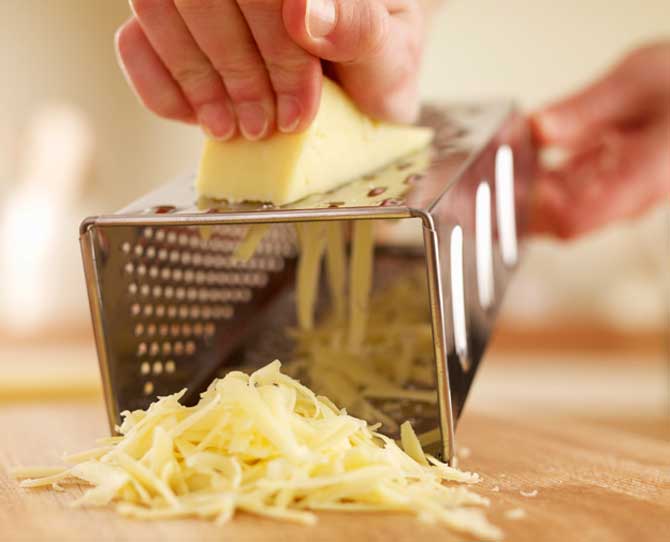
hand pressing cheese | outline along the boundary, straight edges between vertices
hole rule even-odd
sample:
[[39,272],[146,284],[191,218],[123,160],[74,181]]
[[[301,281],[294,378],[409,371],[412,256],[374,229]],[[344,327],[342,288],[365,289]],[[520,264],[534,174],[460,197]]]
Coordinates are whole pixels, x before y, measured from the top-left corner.
[[386,165],[397,159],[427,146],[433,135],[432,129],[377,122],[362,114],[342,90],[332,81],[325,79],[319,112],[311,126],[304,132],[290,135],[278,134],[266,140],[253,142],[240,138],[225,142],[210,140],[206,143],[196,182],[197,194],[202,197],[227,200],[231,202],[250,201],[264,201],[280,205],[296,201],[312,194],[326,192],[340,185]]

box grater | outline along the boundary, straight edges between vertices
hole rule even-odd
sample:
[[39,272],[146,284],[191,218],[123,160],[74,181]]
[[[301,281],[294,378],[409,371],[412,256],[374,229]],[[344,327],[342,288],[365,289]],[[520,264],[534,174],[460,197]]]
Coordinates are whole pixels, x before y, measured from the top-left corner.
[[[454,452],[454,429],[481,359],[507,282],[519,259],[518,240],[525,230],[528,196],[535,166],[535,156],[528,126],[510,102],[479,105],[424,106],[419,123],[434,128],[435,135],[431,148],[331,191],[280,208],[268,204],[227,206],[220,202],[197,201],[192,177],[177,180],[139,199],[117,213],[84,219],[80,229],[80,241],[108,417],[113,429],[122,411],[144,408],[156,397],[189,388],[185,400],[194,402],[213,377],[233,368],[251,368],[284,356],[292,347],[285,329],[295,324],[292,292],[297,251],[293,222],[375,220],[383,224],[375,257],[375,285],[411,265],[424,266],[434,346],[434,387],[437,399],[432,408],[418,407],[405,398],[391,411],[400,421],[410,418],[418,432],[434,432],[435,440],[426,447],[451,462]],[[242,263],[230,257],[251,223],[272,224],[250,261]]]

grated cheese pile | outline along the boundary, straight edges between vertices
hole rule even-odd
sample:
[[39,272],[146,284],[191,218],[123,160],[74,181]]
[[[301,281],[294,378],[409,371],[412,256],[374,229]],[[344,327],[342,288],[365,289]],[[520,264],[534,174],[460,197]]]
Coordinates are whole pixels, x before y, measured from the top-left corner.
[[[286,371],[295,376],[305,375],[311,387],[357,415],[366,419],[382,422],[385,430],[395,433],[399,428],[395,420],[384,411],[375,406],[375,400],[393,399],[390,407],[399,406],[400,400],[406,399],[434,410],[438,398],[434,387],[433,340],[423,276],[419,270],[402,276],[371,297],[364,335],[355,349],[346,347],[350,324],[331,313],[313,329],[292,331],[297,345]],[[440,438],[436,431],[435,438]]]
[[[23,480],[22,487],[55,485],[68,481],[83,481],[92,485],[74,505],[102,506],[114,503],[119,513],[137,518],[150,519],[197,516],[225,523],[239,510],[306,524],[316,522],[315,510],[382,510],[415,513],[423,521],[439,522],[482,538],[499,539],[500,531],[489,523],[479,507],[489,502],[460,484],[476,483],[478,475],[462,472],[424,454],[410,425],[403,424],[403,451],[395,441],[377,432],[375,428],[337,408],[329,399],[316,395],[296,380],[282,373],[277,360],[251,374],[232,372],[212,383],[195,406],[187,408],[179,402],[185,391],[156,400],[146,411],[124,412],[119,437],[106,438],[100,447],[65,459],[75,464],[60,470],[49,469],[43,478]],[[40,474],[35,468],[14,473],[19,477]]]

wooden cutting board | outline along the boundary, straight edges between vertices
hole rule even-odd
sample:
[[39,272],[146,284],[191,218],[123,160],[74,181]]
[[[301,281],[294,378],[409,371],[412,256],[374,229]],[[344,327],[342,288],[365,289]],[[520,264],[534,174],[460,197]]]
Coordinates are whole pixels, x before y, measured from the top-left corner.
[[[461,449],[460,468],[477,471],[484,477],[477,490],[491,499],[490,518],[505,531],[506,541],[632,541],[636,542],[670,540],[670,424],[663,396],[664,361],[593,367],[580,360],[564,363],[559,372],[555,363],[509,364],[487,362],[478,378],[477,389],[458,428],[458,442]],[[8,473],[11,466],[56,464],[60,454],[90,448],[95,438],[106,433],[102,400],[83,396],[78,399],[53,399],[49,402],[0,400],[0,541],[21,540],[117,540],[226,540],[238,542],[257,541],[363,541],[474,540],[438,526],[425,526],[407,515],[322,513],[315,528],[290,525],[243,514],[227,525],[220,528],[201,520],[177,520],[146,523],[122,518],[105,509],[70,509],[67,504],[82,492],[78,487],[61,492],[21,489]],[[579,396],[599,397],[595,390],[605,390],[617,399],[580,402]],[[504,512],[520,507],[527,513],[524,519],[508,519]],[[535,498],[521,495],[536,490]]]

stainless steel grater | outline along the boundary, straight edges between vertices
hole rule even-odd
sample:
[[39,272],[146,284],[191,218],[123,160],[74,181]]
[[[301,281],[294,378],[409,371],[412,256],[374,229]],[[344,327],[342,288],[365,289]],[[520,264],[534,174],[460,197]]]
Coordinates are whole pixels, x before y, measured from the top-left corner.
[[[188,387],[191,402],[221,370],[266,363],[290,351],[292,344],[284,330],[295,323],[292,289],[297,251],[292,222],[374,220],[401,223],[401,228],[386,229],[375,257],[375,284],[411,265],[424,266],[430,307],[434,347],[436,407],[419,408],[406,399],[388,410],[401,421],[410,417],[418,432],[439,428],[430,450],[451,462],[454,452],[454,430],[485,348],[507,281],[519,258],[518,239],[524,232],[535,156],[527,124],[509,103],[481,105],[425,106],[419,123],[433,127],[436,135],[430,150],[397,162],[332,191],[281,208],[270,205],[227,206],[216,202],[196,201],[192,178],[179,179],[149,194],[115,214],[86,218],[80,227],[80,241],[108,416],[112,427],[119,422],[120,411],[145,408],[156,397]],[[237,262],[230,256],[250,224],[269,223],[273,225],[248,263]],[[419,245],[405,242],[408,230],[419,235]]]

